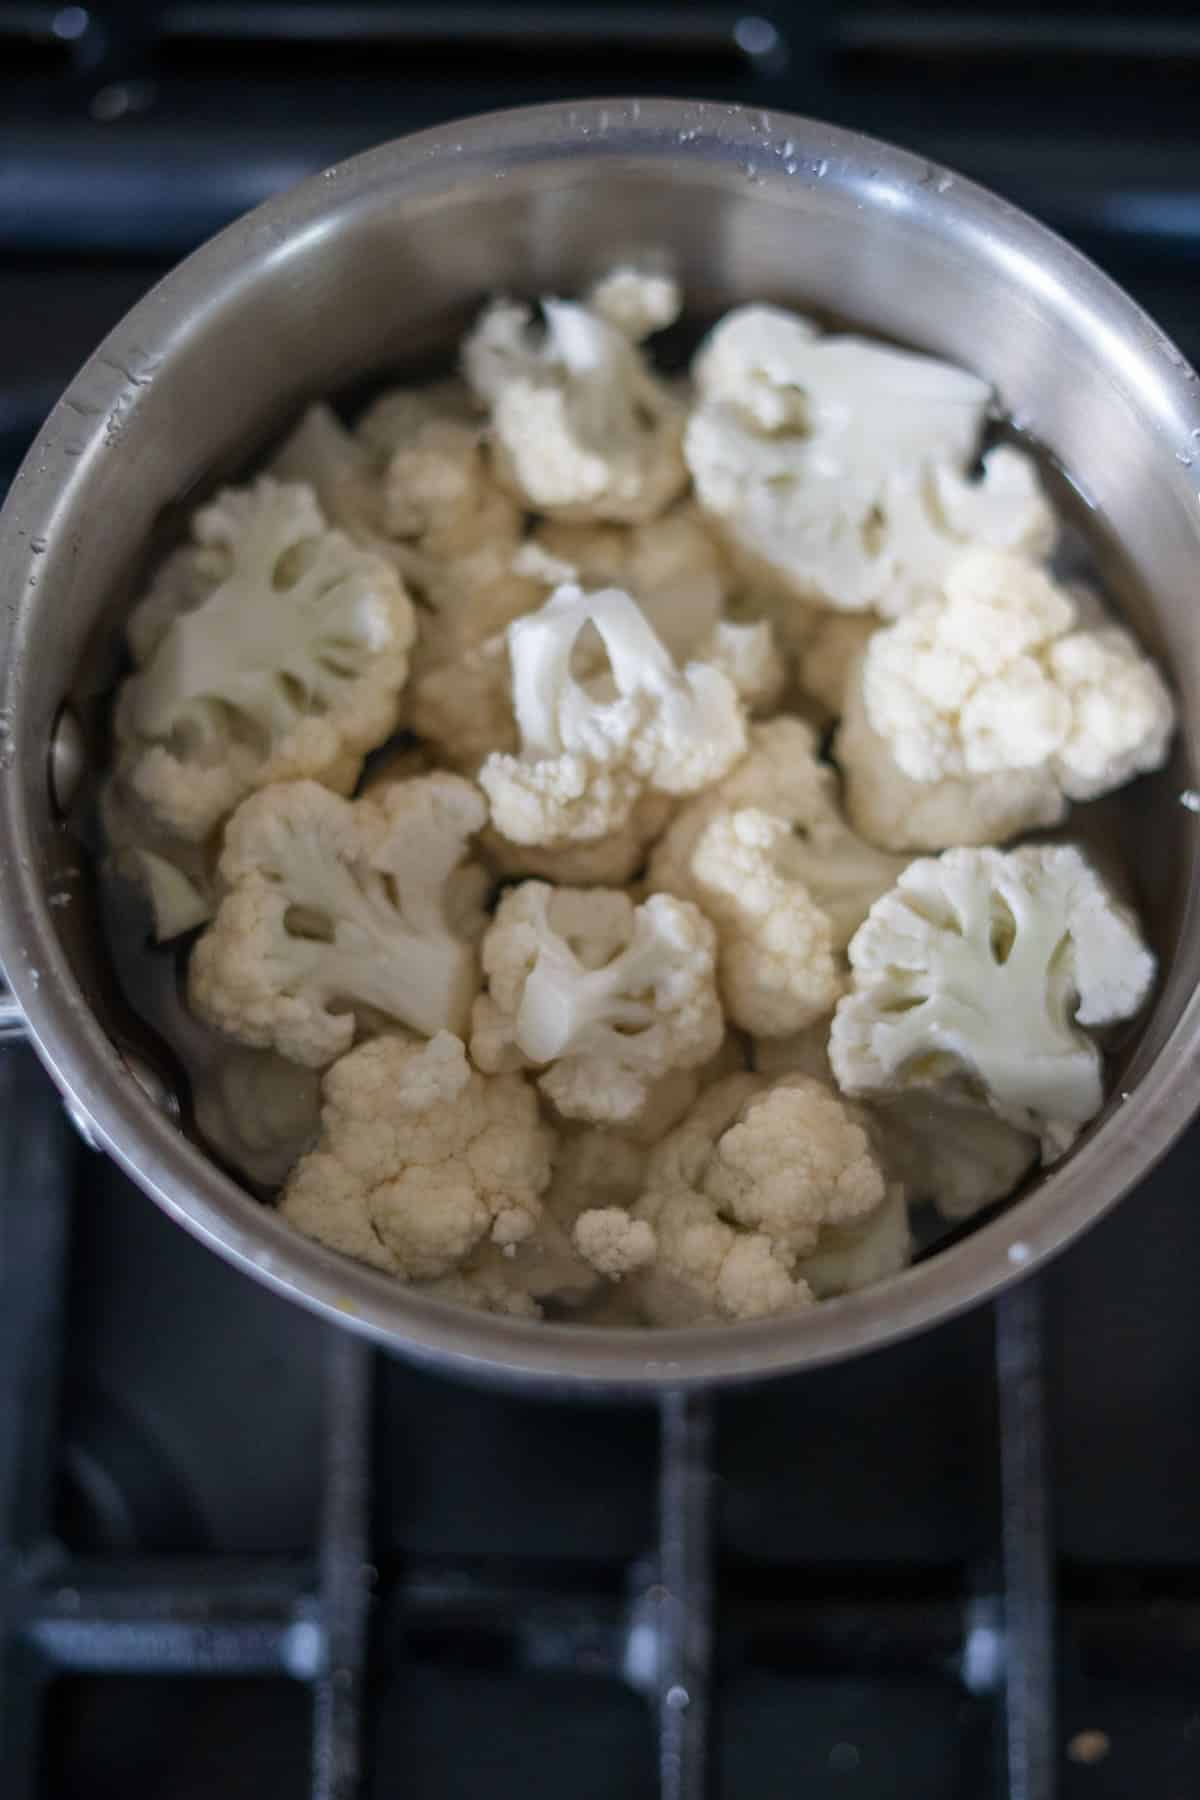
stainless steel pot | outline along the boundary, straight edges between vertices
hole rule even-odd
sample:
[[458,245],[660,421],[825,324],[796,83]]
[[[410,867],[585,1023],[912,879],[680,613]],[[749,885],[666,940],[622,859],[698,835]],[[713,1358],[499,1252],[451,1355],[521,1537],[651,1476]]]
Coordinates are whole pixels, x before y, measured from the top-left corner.
[[[1133,1187],[1184,1125],[1200,1097],[1200,935],[1195,931],[1197,815],[1179,801],[1200,724],[1200,388],[1179,354],[1140,310],[1082,257],[1008,205],[910,154],[804,119],[700,103],[609,101],[496,114],[399,141],[337,167],[248,215],[186,261],[131,312],[78,375],[33,447],[0,518],[0,955],[25,1026],[81,1127],[178,1221],[221,1254],[281,1292],[406,1352],[468,1370],[628,1387],[757,1376],[814,1365],[889,1341],[968,1306],[1053,1254]],[[185,502],[242,467],[309,400],[448,349],[489,291],[570,291],[629,246],[668,250],[699,312],[765,296],[825,310],[976,369],[994,381],[1006,408],[1059,459],[1119,540],[1139,628],[1172,669],[1185,728],[1175,767],[1119,812],[1164,971],[1159,997],[1103,1117],[1071,1156],[995,1222],[889,1283],[791,1318],[742,1327],[655,1334],[527,1324],[439,1306],[298,1237],[219,1172],[176,1127],[124,1038],[88,887],[71,876],[79,846],[60,814],[78,770],[78,728],[92,755],[120,612]]]

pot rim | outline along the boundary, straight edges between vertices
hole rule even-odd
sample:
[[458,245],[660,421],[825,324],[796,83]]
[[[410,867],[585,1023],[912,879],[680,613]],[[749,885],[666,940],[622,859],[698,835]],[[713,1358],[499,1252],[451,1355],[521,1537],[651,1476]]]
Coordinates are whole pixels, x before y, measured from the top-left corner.
[[[15,600],[0,616],[0,955],[35,1047],[82,1128],[171,1216],[220,1255],[278,1292],[411,1357],[473,1375],[625,1390],[746,1380],[793,1372],[884,1345],[959,1313],[1038,1267],[1113,1206],[1161,1157],[1200,1103],[1200,989],[1192,991],[1173,1030],[1126,1100],[1115,1099],[1068,1159],[999,1217],[888,1282],[792,1316],[737,1326],[651,1331],[533,1322],[475,1313],[421,1296],[304,1238],[242,1190],[172,1125],[147,1095],[85,1001],[35,879],[34,825],[21,758],[21,648],[36,599],[37,558],[29,546],[77,506],[112,407],[137,405],[137,359],[169,355],[172,331],[249,281],[266,256],[281,254],[330,214],[384,190],[458,181],[477,165],[579,156],[661,159],[704,148],[709,161],[734,165],[757,157],[761,182],[815,182],[835,161],[866,204],[893,204],[897,191],[934,188],[975,238],[997,240],[1031,278],[1067,287],[1100,332],[1119,335],[1126,377],[1133,366],[1144,403],[1164,418],[1196,411],[1196,380],[1175,347],[1141,309],[1080,253],[1007,202],[950,171],[875,139],[800,116],[714,103],[656,99],[598,99],[481,114],[393,141],[348,160],[265,203],[204,244],[163,279],[105,339],[56,406],[26,459],[0,517],[0,550]],[[72,395],[87,388],[88,417]]]

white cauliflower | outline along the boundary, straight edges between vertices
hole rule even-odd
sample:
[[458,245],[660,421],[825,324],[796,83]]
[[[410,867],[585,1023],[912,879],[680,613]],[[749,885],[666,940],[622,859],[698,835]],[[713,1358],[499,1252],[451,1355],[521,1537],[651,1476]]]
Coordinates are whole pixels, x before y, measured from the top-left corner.
[[552,1133],[539,1121],[536,1097],[520,1075],[485,1076],[469,1067],[461,1040],[443,1031],[424,1044],[397,1035],[370,1040],[340,1059],[325,1075],[320,1140],[291,1172],[278,1211],[292,1226],[331,1248],[412,1282],[432,1280],[457,1270],[485,1239],[501,1247],[520,1245],[535,1231],[551,1173]]
[[165,943],[208,921],[214,909],[214,855],[210,844],[193,844],[163,829],[125,784],[120,762],[99,789],[99,814],[111,869],[124,880],[137,884],[149,904],[155,942]]
[[386,390],[375,399],[358,418],[353,428],[355,436],[370,453],[377,466],[382,467],[397,449],[408,446],[422,427],[430,421],[448,421],[474,426],[478,433],[483,425],[481,410],[467,385],[456,376],[417,386],[408,386]]
[[692,368],[699,401],[689,419],[683,447],[699,501],[734,542],[767,564],[800,599],[841,608],[899,614],[937,587],[948,558],[966,541],[1044,553],[1052,543],[1054,520],[1030,459],[1006,446],[987,455],[977,481],[968,481],[991,399],[989,384],[949,364],[854,337],[821,337],[807,320],[776,307],[747,305],[726,315],[702,346]]
[[664,270],[620,263],[594,283],[586,295],[586,307],[636,343],[676,322],[682,309],[682,295],[678,282]]
[[383,542],[383,499],[377,460],[363,443],[353,437],[327,404],[311,405],[268,465],[268,473],[279,483],[308,485],[313,491],[327,520],[360,544],[391,559],[389,548]]
[[474,392],[489,408],[497,472],[514,493],[535,510],[567,518],[633,521],[654,517],[678,495],[687,480],[680,452],[682,413],[670,389],[655,377],[628,336],[579,303],[543,300],[544,328],[535,325],[530,307],[499,300],[487,308],[462,347],[463,370]]
[[135,664],[140,667],[149,662],[163,639],[178,617],[192,611],[211,595],[227,571],[228,559],[222,548],[193,540],[170,552],[155,569],[146,592],[135,605],[126,623],[126,639]]
[[718,931],[720,988],[727,1017],[737,1027],[764,1036],[787,1036],[830,1011],[841,991],[842,981],[834,955],[831,924],[803,881],[790,875],[786,856],[792,837],[790,824],[775,815],[750,808],[716,814],[702,832],[690,861],[696,899]]
[[[395,448],[382,474],[383,521],[389,536],[407,546],[405,566],[416,589],[438,611],[456,607],[463,615],[463,627],[483,636],[507,623],[491,590],[513,580],[513,559],[521,540],[524,523],[521,507],[497,482],[478,427],[446,419],[431,419],[418,427],[410,441]],[[455,594],[454,589],[485,589],[472,608],[465,594]],[[533,598],[538,590],[527,585],[522,591]],[[480,616],[472,622],[472,609]]]
[[648,1265],[655,1259],[657,1240],[653,1228],[646,1220],[632,1217],[623,1208],[611,1206],[586,1211],[579,1218],[573,1231],[573,1243],[583,1259],[601,1274],[615,1281]]
[[570,583],[590,590],[616,586],[632,598],[677,663],[692,659],[716,667],[730,679],[740,699],[755,715],[772,711],[783,690],[788,671],[769,619],[736,622],[721,617],[727,596],[727,580],[715,543],[693,507],[684,504],[658,519],[632,526],[575,524],[561,521],[547,522],[520,548],[514,567],[553,588]]
[[[624,1218],[641,1193],[647,1153],[626,1140],[600,1129],[583,1129],[561,1138],[554,1149],[552,1182],[543,1197],[543,1210],[529,1235],[516,1244],[484,1240],[452,1274],[422,1286],[423,1292],[480,1310],[536,1318],[549,1309],[572,1316],[620,1277],[586,1259],[574,1237],[579,1220],[590,1212]],[[614,1222],[606,1230],[604,1225],[584,1227],[583,1238],[605,1258],[608,1239],[626,1238],[628,1255],[630,1234]],[[621,1253],[613,1247],[606,1260],[615,1261]],[[637,1235],[631,1241],[636,1255]]]
[[752,716],[763,716],[775,711],[786,685],[788,673],[786,661],[776,645],[773,627],[767,619],[745,624],[723,620],[718,623],[709,639],[697,652],[698,659],[725,674],[732,684],[740,700]]
[[816,1295],[804,1272],[807,1260],[827,1246],[829,1232],[863,1227],[880,1216],[890,1191],[865,1131],[852,1110],[825,1085],[799,1075],[772,1082],[750,1075],[733,1076],[709,1089],[685,1121],[652,1153],[643,1196],[634,1213],[655,1229],[658,1256],[649,1271],[634,1278],[640,1300],[653,1324],[684,1324],[706,1319],[746,1319],[810,1305]]
[[489,827],[481,834],[480,847],[489,867],[502,879],[542,879],[564,887],[626,886],[644,865],[649,847],[658,839],[671,816],[674,804],[668,796],[647,792],[639,797],[624,825],[604,838],[568,841],[552,847],[516,844]]
[[836,781],[833,772],[818,762],[816,737],[807,722],[783,715],[749,728],[747,753],[725,776],[698,795],[680,805],[652,856],[648,884],[651,890],[674,892],[690,898],[692,883],[691,864],[697,842],[708,823],[720,813],[751,807],[777,816],[796,826],[836,812]]
[[453,767],[472,773],[489,754],[515,754],[520,743],[512,706],[510,664],[506,638],[502,633],[472,645],[457,644],[454,630],[423,614],[422,633],[407,694],[407,723],[418,736],[435,746],[440,756]]
[[[746,749],[746,722],[732,683],[716,669],[695,661],[680,670],[630,597],[616,588],[590,594],[566,584],[539,611],[516,621],[508,630],[514,708],[521,739],[519,755],[489,755],[477,777],[489,798],[493,826],[516,843],[548,845],[607,837],[625,826],[637,801],[647,789],[670,794],[692,793],[723,776]],[[597,634],[607,659],[608,673],[581,680],[571,670],[577,643],[582,633]]]
[[[201,842],[247,793],[273,782],[307,776],[340,790],[353,787],[365,755],[395,729],[414,630],[411,604],[390,567],[327,526],[310,487],[281,485],[264,476],[252,488],[226,490],[193,517],[192,530],[210,569],[219,564],[223,573],[198,604],[178,614],[156,640],[151,655],[123,687],[116,714],[121,779],[163,827],[186,841]],[[140,642],[147,643],[146,615],[142,615]]]
[[870,638],[861,663],[862,693],[867,722],[884,741],[902,774],[919,784],[1048,769],[1069,799],[1091,799],[1164,762],[1174,722],[1174,707],[1159,673],[1122,629],[1075,630],[1076,606],[1069,591],[1025,558],[978,549],[955,558],[946,571],[943,594]]
[[1155,960],[1126,914],[1076,848],[1057,846],[1014,850],[957,850],[909,864],[893,891],[877,902],[849,948],[855,990],[838,1003],[830,1038],[830,1056],[839,1084],[847,1094],[868,1095],[965,1079],[977,1086],[999,1118],[1040,1138],[1046,1162],[1062,1154],[1103,1103],[1101,1054],[1086,1030],[1132,1017],[1144,1003],[1154,979]]
[[668,896],[655,896],[636,909],[626,894],[612,890],[551,889],[546,883],[526,882],[504,894],[483,940],[482,957],[486,989],[475,1004],[470,1050],[479,1066],[487,1070],[522,1066],[544,1068],[538,1084],[563,1116],[611,1123],[633,1120],[652,1098],[655,1083],[673,1071],[698,1067],[716,1053],[725,1031],[715,984],[715,933],[695,907]]
[[310,481],[330,519],[395,566],[420,604],[415,617],[419,630],[405,695],[408,724],[458,767],[471,768],[490,750],[516,748],[503,631],[510,621],[542,601],[542,585],[516,573],[513,566],[524,524],[519,506],[495,483],[481,441],[481,423],[458,411],[445,415],[431,409],[441,390],[393,393],[382,418],[386,431],[374,422],[366,443],[348,433],[328,407],[312,407],[270,466],[278,476]]
[[568,581],[588,590],[616,587],[630,594],[673,657],[680,662],[703,655],[719,625],[727,596],[727,579],[713,535],[692,503],[684,503],[658,518],[630,526],[573,523],[559,520],[544,521],[517,554],[517,568],[554,588]]
[[893,885],[905,860],[881,852],[851,832],[839,812],[835,774],[817,761],[815,737],[809,725],[796,718],[781,716],[751,727],[749,753],[722,781],[680,807],[652,854],[646,883],[648,890],[672,892],[709,910],[709,900],[695,870],[696,849],[707,827],[721,815],[751,809],[782,822],[788,829],[787,839],[775,832],[773,854],[782,879],[802,884],[830,923],[832,949],[842,951],[875,900]]
[[872,844],[894,851],[1000,844],[1025,831],[1062,824],[1069,807],[1050,766],[920,783],[902,772],[885,739],[873,729],[865,714],[860,663],[851,675],[845,692],[844,711],[832,746],[841,773],[846,810],[853,828]]
[[444,1028],[464,1027],[479,980],[475,942],[484,920],[478,906],[487,883],[479,867],[466,862],[470,837],[481,827],[486,812],[477,790],[457,776],[438,773],[397,783],[351,803],[312,783],[285,784],[263,791],[240,807],[228,826],[219,871],[229,891],[191,956],[189,993],[192,1008],[208,1023],[247,1044],[271,1047],[305,1066],[320,1067],[349,1050],[358,1026],[379,1019],[431,1035]]

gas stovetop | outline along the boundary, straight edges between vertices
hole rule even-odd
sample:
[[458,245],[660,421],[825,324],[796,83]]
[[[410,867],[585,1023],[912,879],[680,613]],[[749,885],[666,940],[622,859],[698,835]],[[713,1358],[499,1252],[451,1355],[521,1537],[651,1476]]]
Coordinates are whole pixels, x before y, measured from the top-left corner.
[[[1191,1134],[1138,1193],[1036,1283],[913,1342],[832,1370],[711,1400],[669,1395],[658,1409],[569,1404],[471,1389],[382,1357],[256,1288],[187,1239],[76,1136],[28,1051],[0,1051],[0,1788],[5,1800],[495,1796],[810,1799],[1182,1800],[1200,1790],[1200,1494],[1197,1135]],[[198,240],[280,186],[384,137],[482,108],[606,91],[698,94],[815,113],[901,141],[989,183],[1070,235],[1132,290],[1195,360],[1200,347],[1200,141],[1194,132],[1200,37],[1190,4],[1155,11],[1078,3],[1043,12],[796,6],[754,16],[723,7],[462,7],[111,0],[110,8],[0,3],[0,487],[71,372],[147,284]]]

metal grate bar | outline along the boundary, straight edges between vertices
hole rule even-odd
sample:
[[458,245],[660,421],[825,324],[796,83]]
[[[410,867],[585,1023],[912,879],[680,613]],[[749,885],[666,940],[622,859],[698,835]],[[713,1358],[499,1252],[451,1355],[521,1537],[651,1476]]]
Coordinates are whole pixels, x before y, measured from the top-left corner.
[[240,1567],[237,1559],[132,1559],[62,1565],[46,1588],[28,1592],[25,1636],[57,1670],[94,1674],[280,1675],[311,1679],[316,1671],[317,1628],[310,1567],[300,1562],[273,1572],[253,1560]]
[[1009,1800],[1053,1800],[1055,1789],[1056,1700],[1054,1642],[1054,1577],[1051,1548],[1050,1485],[1044,1368],[1043,1291],[1040,1282],[1027,1281],[1008,1291],[995,1305],[995,1343],[1001,1437],[1002,1533],[1006,1620],[1005,1719]]
[[957,9],[931,13],[867,9],[849,12],[837,22],[836,39],[839,49],[902,57],[1029,58],[1044,56],[1071,58],[1107,57],[1140,64],[1176,59],[1200,59],[1200,28],[1187,18],[1105,18],[1096,9],[1080,14],[1037,14],[1032,8],[993,14],[979,14]]
[[709,1693],[713,1635],[712,1598],[713,1533],[712,1488],[713,1409],[710,1399],[702,1393],[669,1392],[660,1405],[661,1465],[659,1496],[659,1637],[656,1669],[661,1800],[702,1800],[709,1791],[708,1754]]
[[344,1330],[327,1331],[325,1374],[325,1416],[326,1452],[319,1569],[319,1606],[324,1648],[314,1695],[313,1754],[313,1800],[353,1800],[360,1783],[368,1615],[374,1571],[369,1567],[369,1494],[372,1357],[367,1345]]

